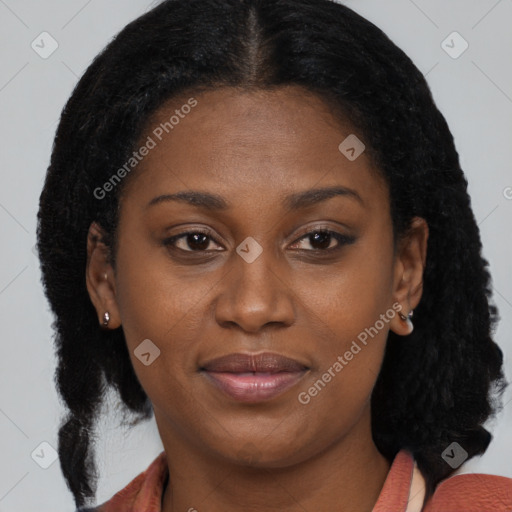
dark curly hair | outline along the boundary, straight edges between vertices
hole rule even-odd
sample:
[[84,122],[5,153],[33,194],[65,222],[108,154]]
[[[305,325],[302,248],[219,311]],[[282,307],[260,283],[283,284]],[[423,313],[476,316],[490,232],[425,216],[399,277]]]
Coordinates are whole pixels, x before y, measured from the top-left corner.
[[294,84],[313,92],[350,120],[363,136],[369,153],[388,184],[395,241],[406,232],[414,215],[425,218],[429,227],[429,242],[421,300],[415,312],[415,331],[405,338],[390,332],[383,364],[372,395],[372,432],[379,451],[391,461],[400,448],[411,451],[427,481],[427,500],[439,481],[454,471],[440,456],[448,445],[456,440],[472,457],[485,451],[492,437],[482,424],[499,409],[499,398],[506,384],[502,370],[502,353],[491,337],[498,319],[497,307],[492,304],[488,263],[482,256],[479,231],[471,207],[466,180],[446,121],[436,107],[425,78],[406,55],[381,30],[345,6],[329,0],[166,0],[124,28],[90,65],[63,110],[40,202],[37,234],[44,288],[54,313],[58,364],[54,379],[68,412],[59,429],[58,450],[62,472],[79,508],[95,495],[97,475],[93,450],[94,428],[105,393],[111,387],[118,392],[133,425],[152,417],[152,406],[131,365],[122,329],[101,330],[85,284],[87,232],[92,220],[103,226],[114,266],[119,199],[124,183],[99,201],[93,191],[107,181],[132,155],[151,115],[166,101],[179,95],[228,86],[250,91]]

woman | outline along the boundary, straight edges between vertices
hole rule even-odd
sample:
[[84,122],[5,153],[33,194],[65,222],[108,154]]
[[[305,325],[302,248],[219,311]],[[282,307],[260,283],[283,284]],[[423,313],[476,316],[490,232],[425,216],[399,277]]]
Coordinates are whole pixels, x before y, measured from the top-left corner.
[[[381,511],[511,510],[511,479],[482,475],[450,476],[463,461],[485,451],[492,437],[483,427],[503,386],[502,353],[491,337],[498,313],[490,302],[489,275],[454,141],[420,71],[380,30],[347,8],[327,0],[167,0],[127,26],[90,66],[64,109],[40,203],[38,240],[45,290],[56,317],[58,353],[57,385],[70,413],[59,430],[60,465],[79,510],[167,512],[182,510]],[[106,386],[113,386],[136,422],[154,416],[165,449],[150,467],[104,505],[87,510],[95,495],[96,474],[91,437]]]

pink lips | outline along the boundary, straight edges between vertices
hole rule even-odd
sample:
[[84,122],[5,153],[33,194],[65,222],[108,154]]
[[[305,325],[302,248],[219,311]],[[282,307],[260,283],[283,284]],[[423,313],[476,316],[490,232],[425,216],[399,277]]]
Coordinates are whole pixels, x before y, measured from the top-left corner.
[[273,353],[263,353],[255,355],[240,353],[235,353],[206,362],[200,369],[212,383],[232,398],[239,401],[248,402],[257,402],[270,399],[284,392],[301,380],[309,368],[295,360]]

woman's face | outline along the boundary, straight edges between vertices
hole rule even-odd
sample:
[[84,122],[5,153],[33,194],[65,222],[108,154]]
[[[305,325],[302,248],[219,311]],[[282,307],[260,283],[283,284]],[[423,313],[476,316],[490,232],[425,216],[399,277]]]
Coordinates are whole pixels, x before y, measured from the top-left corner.
[[[364,150],[352,136],[339,150],[339,145],[354,132],[350,125],[337,122],[318,98],[295,86],[269,92],[243,93],[226,88],[202,94],[166,104],[153,118],[140,142],[148,147],[125,187],[121,204],[115,275],[90,241],[88,286],[100,318],[108,309],[112,327],[122,326],[135,372],[153,405],[160,434],[168,445],[185,446],[213,457],[279,467],[306,460],[346,437],[369,435],[369,401],[382,361],[389,329],[406,336],[409,326],[398,317],[397,309],[406,314],[418,304],[427,233],[423,224],[394,252],[388,192]],[[250,358],[267,352],[294,360],[290,365],[272,357]],[[241,355],[215,365],[212,360],[234,354]]]

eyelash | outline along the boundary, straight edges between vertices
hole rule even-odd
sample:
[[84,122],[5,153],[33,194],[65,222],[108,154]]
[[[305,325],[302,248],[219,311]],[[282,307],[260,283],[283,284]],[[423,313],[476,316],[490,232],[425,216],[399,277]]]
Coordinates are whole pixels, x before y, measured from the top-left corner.
[[[329,254],[341,250],[345,245],[349,245],[355,242],[356,238],[352,236],[345,235],[329,229],[320,227],[307,232],[299,237],[292,245],[294,245],[306,238],[314,234],[328,234],[338,241],[338,245],[335,247],[327,249],[314,249],[310,250],[306,249],[297,249],[297,251]],[[194,230],[181,233],[163,240],[163,245],[170,248],[187,253],[205,253],[222,252],[217,250],[186,250],[175,247],[174,244],[178,240],[194,234],[201,234],[206,236],[218,245],[220,245],[211,234],[208,230],[196,229]]]

